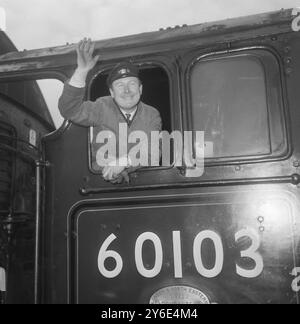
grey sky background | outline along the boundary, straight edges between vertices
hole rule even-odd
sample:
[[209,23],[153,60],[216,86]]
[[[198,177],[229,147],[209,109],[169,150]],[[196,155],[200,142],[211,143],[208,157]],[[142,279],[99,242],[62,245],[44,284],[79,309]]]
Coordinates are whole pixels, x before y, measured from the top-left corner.
[[[95,40],[99,40],[156,30],[170,26],[187,24],[189,25],[235,17],[243,16],[287,8],[300,7],[300,0],[202,0],[25,0],[0,0],[0,6],[6,10],[7,27],[6,32],[19,50],[39,48],[54,46],[77,42],[84,37],[90,37]],[[48,103],[56,125],[60,125],[62,121],[57,110],[57,101],[63,86],[54,80],[46,80],[39,83]]]

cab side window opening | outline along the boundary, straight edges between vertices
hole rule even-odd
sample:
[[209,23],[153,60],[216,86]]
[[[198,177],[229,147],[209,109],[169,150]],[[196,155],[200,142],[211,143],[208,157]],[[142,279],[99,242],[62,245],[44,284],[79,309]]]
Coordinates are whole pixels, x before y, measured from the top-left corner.
[[[141,97],[141,101],[148,105],[152,106],[159,111],[162,119],[162,131],[168,131],[171,135],[172,131],[171,109],[170,98],[170,87],[168,75],[161,67],[141,67],[139,70],[139,77],[143,85],[143,92]],[[106,81],[109,72],[99,74],[93,81],[90,87],[89,96],[89,100],[94,101],[103,96],[109,96],[110,94]],[[91,168],[94,172],[99,173],[99,168],[95,162],[97,149],[100,145],[94,145],[93,142],[96,137],[97,128],[91,127],[90,138],[92,145],[90,146],[91,152]],[[170,155],[170,167],[173,163],[173,140],[171,140]],[[141,169],[142,170],[152,169],[150,167]],[[162,159],[159,164],[162,165]]]
[[[140,68],[140,78],[142,82],[143,86],[143,91],[141,99],[144,103],[154,107],[160,112],[162,118],[163,126],[163,130],[171,132],[172,127],[171,124],[170,101],[170,97],[169,82],[167,73],[161,68],[157,67],[153,67],[149,68]],[[105,96],[109,96],[109,90],[106,84],[107,74],[103,73],[96,77],[92,84],[90,88],[90,100],[95,101],[99,97]]]
[[63,82],[57,79],[42,79],[37,81],[38,85],[39,86],[46,103],[49,109],[51,116],[57,130],[62,125],[64,121],[64,119],[61,115],[58,108],[58,101],[61,94],[63,90],[64,85]]
[[273,156],[285,147],[284,139],[283,122],[281,118],[281,109],[280,98],[281,90],[278,64],[271,54],[257,51],[256,55],[249,54],[207,59],[199,62],[193,66],[190,76],[192,116],[192,125],[194,130],[201,130],[205,131],[206,152],[205,156],[209,158],[252,157]]
[[25,106],[34,113],[38,115],[45,120],[50,123],[52,123],[52,120],[48,110],[48,108],[43,96],[42,95],[39,87],[36,81],[28,81],[22,80],[24,81],[19,81],[13,82],[15,81],[0,83],[0,93],[14,99],[17,102]]
[[38,80],[33,80],[9,81],[0,83],[0,95],[3,95],[12,99],[25,107],[50,125],[59,128],[64,120],[60,114],[58,108],[58,101],[63,89],[63,83],[57,79],[40,79]]

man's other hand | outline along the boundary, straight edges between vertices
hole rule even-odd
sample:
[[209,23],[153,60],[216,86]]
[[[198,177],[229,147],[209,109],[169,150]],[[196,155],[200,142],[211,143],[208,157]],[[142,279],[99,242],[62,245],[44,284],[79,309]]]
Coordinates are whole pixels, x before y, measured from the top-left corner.
[[115,180],[125,169],[125,166],[107,166],[103,168],[102,172],[103,178],[107,181]]
[[122,184],[124,182],[128,184],[130,183],[130,180],[128,172],[125,169],[117,178],[110,181],[111,184]]

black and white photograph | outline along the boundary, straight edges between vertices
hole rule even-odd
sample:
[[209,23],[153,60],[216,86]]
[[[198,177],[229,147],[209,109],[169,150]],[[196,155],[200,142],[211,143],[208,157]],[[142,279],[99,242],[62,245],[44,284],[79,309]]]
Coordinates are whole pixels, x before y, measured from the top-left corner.
[[124,321],[177,319],[201,320],[200,304],[300,304],[300,0],[290,0],[37,0],[0,0],[0,300],[1,310],[12,304],[87,304],[97,306],[94,319]]

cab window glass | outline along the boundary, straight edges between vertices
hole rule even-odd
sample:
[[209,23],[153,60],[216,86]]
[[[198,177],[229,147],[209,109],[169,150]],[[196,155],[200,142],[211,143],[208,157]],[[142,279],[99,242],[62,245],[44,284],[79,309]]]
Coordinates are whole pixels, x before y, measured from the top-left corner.
[[[206,158],[218,158],[260,156],[272,155],[282,144],[283,133],[281,119],[277,120],[276,115],[280,110],[278,97],[279,83],[268,81],[276,71],[276,64],[268,54],[266,58],[266,65],[255,55],[238,55],[230,57],[224,57],[200,61],[192,68],[191,73],[192,122],[194,130],[204,130],[205,136]],[[277,102],[272,108],[275,117],[270,121],[269,106],[275,96],[277,96]],[[272,128],[278,128],[273,132]],[[276,77],[279,81],[278,73]]]

